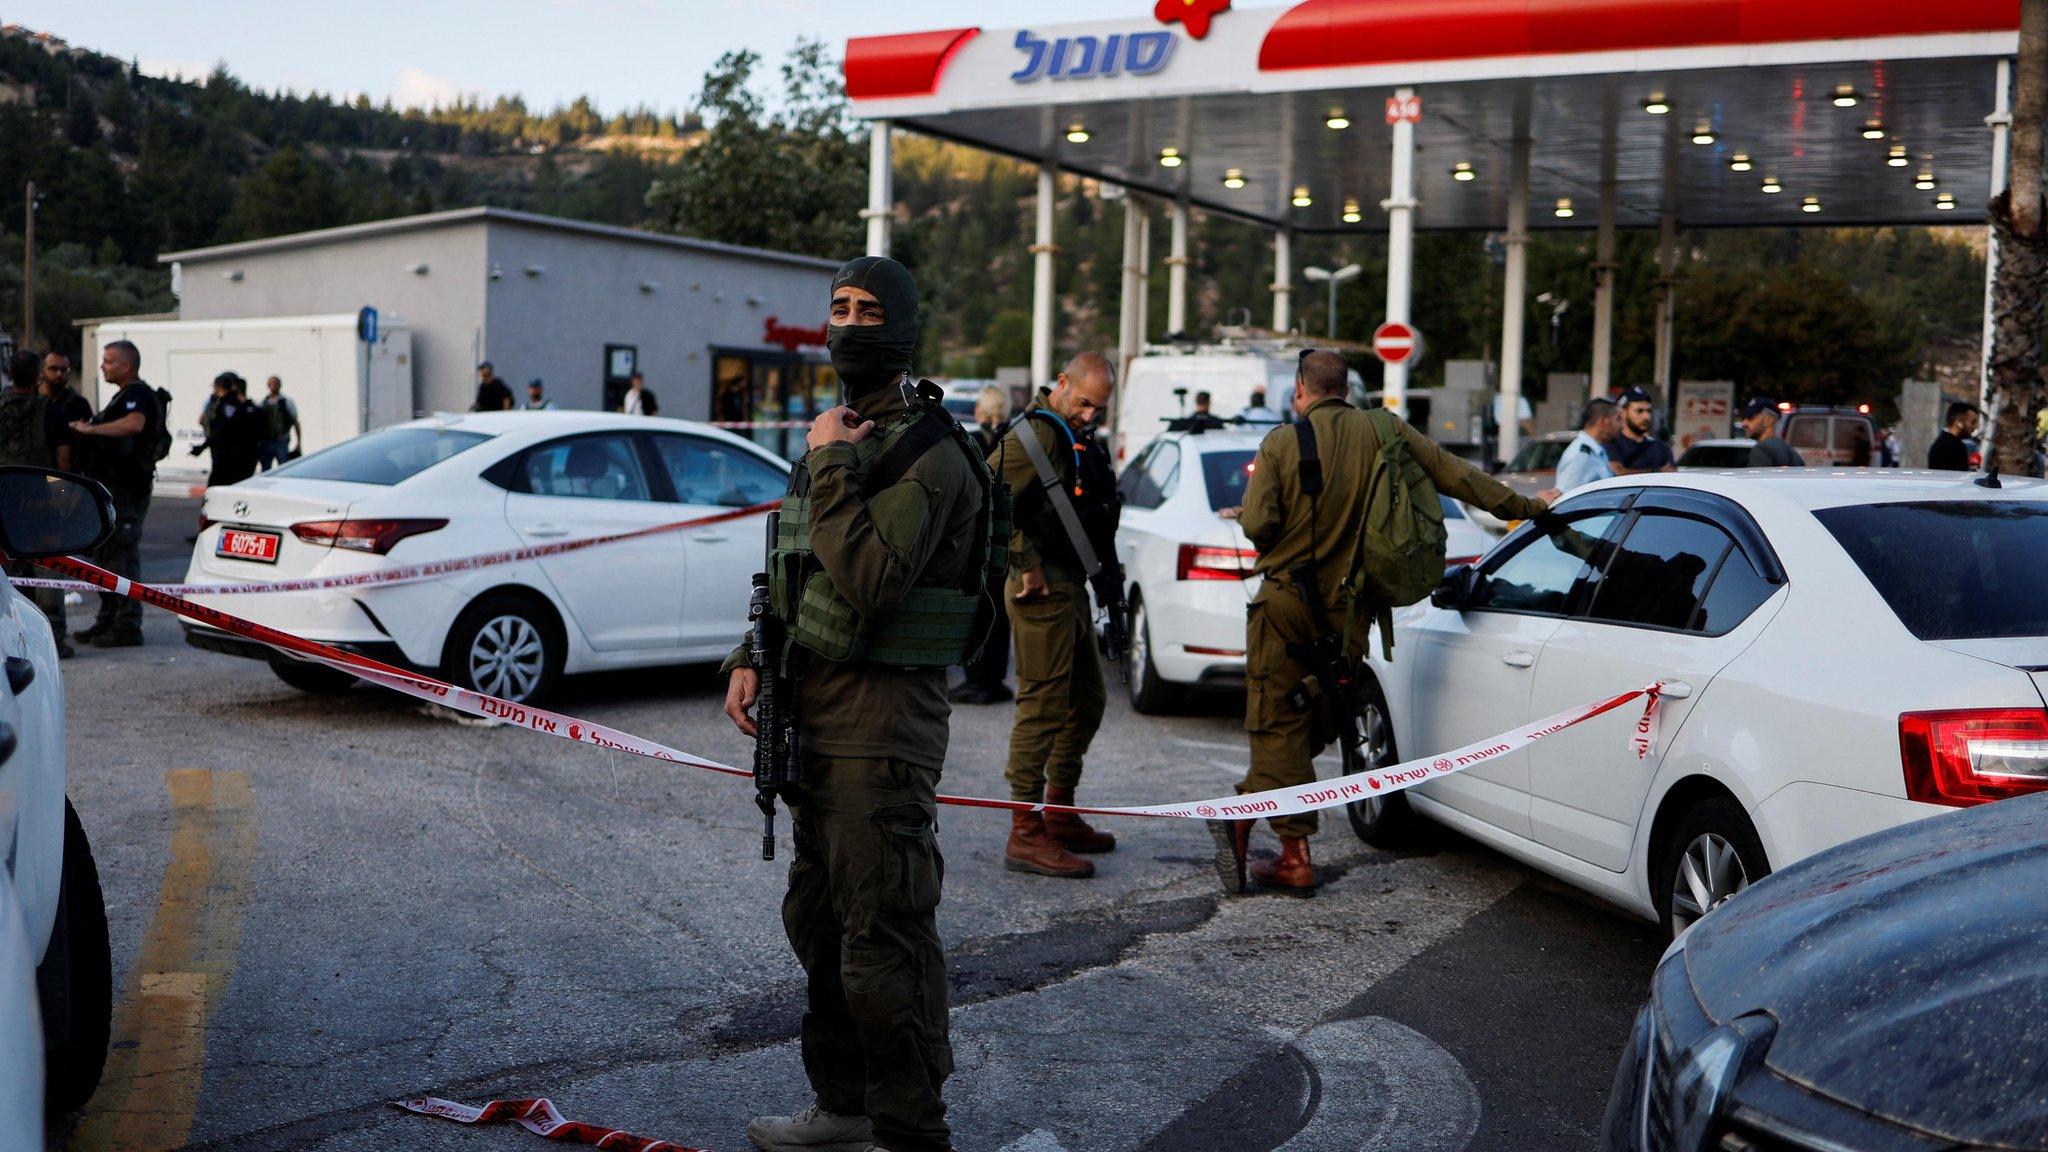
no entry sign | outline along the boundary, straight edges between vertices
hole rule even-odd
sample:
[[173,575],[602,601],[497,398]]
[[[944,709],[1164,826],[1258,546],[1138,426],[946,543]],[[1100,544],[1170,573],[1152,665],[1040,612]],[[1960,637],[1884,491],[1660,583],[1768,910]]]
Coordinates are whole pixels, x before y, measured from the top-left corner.
[[1419,333],[1409,325],[1389,322],[1378,327],[1373,336],[1373,351],[1382,362],[1392,365],[1406,364],[1416,356],[1420,343]]

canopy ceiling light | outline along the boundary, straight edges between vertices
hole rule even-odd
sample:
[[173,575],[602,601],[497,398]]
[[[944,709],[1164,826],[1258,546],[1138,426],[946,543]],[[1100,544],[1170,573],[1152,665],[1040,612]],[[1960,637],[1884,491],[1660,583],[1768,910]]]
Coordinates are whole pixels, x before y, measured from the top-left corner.
[[1234,190],[1242,189],[1246,186],[1247,181],[1242,171],[1236,168],[1227,169],[1222,179],[1223,186],[1227,189]]
[[1710,145],[1715,142],[1716,136],[1708,121],[1702,120],[1696,126],[1691,138],[1692,143],[1696,145]]
[[1737,152],[1731,158],[1729,164],[1730,170],[1736,172],[1747,172],[1752,170],[1753,164],[1747,153]]
[[1454,180],[1461,182],[1468,182],[1476,179],[1476,172],[1471,163],[1462,161],[1454,164],[1451,175]]
[[1309,188],[1304,185],[1294,188],[1291,202],[1294,207],[1305,208],[1312,206],[1313,200]]
[[1862,138],[1874,141],[1883,139],[1887,133],[1880,119],[1871,119],[1866,122],[1861,131]]
[[1180,167],[1184,163],[1184,158],[1178,148],[1168,146],[1161,149],[1159,156],[1159,163],[1161,167],[1172,169]]
[[1940,193],[1935,200],[1934,206],[1937,210],[1948,211],[1954,210],[1956,206],[1954,195],[1950,193]]
[[1351,126],[1351,121],[1342,108],[1332,108],[1325,119],[1326,127],[1332,130],[1344,130]]
[[1765,176],[1761,186],[1761,191],[1766,194],[1777,194],[1783,192],[1783,187],[1780,181],[1774,176]]
[[1916,190],[1931,191],[1937,187],[1937,181],[1931,170],[1923,170],[1917,177],[1915,183]]
[[1820,201],[1817,197],[1809,196],[1802,201],[1801,210],[1806,213],[1818,213],[1822,210]]
[[1904,167],[1908,165],[1909,161],[1906,148],[1903,144],[1893,144],[1888,152],[1887,165],[1893,167]]
[[1554,214],[1558,218],[1570,218],[1574,216],[1575,212],[1570,198],[1566,197],[1557,199]]
[[1090,140],[1091,134],[1085,125],[1077,122],[1069,126],[1066,132],[1066,140],[1073,144],[1085,144]]
[[1354,199],[1346,199],[1342,216],[1343,223],[1356,224],[1361,222],[1362,216],[1358,201]]
[[1643,110],[1649,115],[1665,115],[1671,111],[1671,105],[1663,93],[1659,92],[1650,95],[1643,104]]
[[1856,106],[1861,98],[1854,86],[1849,84],[1843,84],[1837,86],[1834,90],[1832,102],[1837,108],[1848,108]]

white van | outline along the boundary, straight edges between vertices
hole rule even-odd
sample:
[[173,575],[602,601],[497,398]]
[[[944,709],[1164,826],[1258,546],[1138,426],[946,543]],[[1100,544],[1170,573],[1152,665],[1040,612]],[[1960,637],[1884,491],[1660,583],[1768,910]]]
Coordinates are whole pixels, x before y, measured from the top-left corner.
[[[1253,391],[1264,389],[1267,407],[1287,421],[1292,419],[1293,384],[1301,350],[1312,345],[1278,340],[1215,345],[1153,346],[1133,360],[1117,393],[1114,441],[1115,463],[1119,469],[1139,455],[1165,429],[1167,421],[1193,412],[1195,394],[1206,391],[1211,395],[1211,415],[1227,420],[1238,416],[1250,403]],[[1363,395],[1363,382],[1356,371],[1349,372],[1353,400]]]

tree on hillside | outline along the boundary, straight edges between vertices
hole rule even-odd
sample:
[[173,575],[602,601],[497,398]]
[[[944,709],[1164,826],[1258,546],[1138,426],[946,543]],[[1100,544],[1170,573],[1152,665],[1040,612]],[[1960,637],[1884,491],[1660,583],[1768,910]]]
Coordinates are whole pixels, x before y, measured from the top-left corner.
[[685,156],[675,176],[654,182],[645,198],[656,228],[718,241],[832,257],[859,251],[862,226],[855,212],[864,199],[866,168],[864,152],[848,129],[844,91],[821,41],[803,40],[782,65],[782,98],[772,115],[750,85],[761,58],[747,50],[729,52],[708,72],[696,108],[709,124],[704,141]]
[[257,171],[242,180],[233,210],[224,228],[224,240],[246,240],[334,226],[344,222],[335,174],[327,165],[293,145],[275,152]]

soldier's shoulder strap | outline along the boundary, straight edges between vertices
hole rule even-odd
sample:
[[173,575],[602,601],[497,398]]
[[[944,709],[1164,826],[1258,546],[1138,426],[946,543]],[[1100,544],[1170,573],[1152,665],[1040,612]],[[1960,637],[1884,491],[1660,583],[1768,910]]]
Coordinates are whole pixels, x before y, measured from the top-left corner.
[[[1038,477],[1039,484],[1056,515],[1087,575],[1092,579],[1103,570],[1103,565],[1089,538],[1065,485],[1036,435],[1026,430],[1018,438]],[[1060,426],[1066,428],[1062,420]]]
[[1300,483],[1303,493],[1313,499],[1324,491],[1324,474],[1311,421],[1303,415],[1292,424],[1298,442]]
[[896,434],[864,478],[862,486],[865,494],[872,495],[886,490],[901,481],[925,454],[950,437],[952,420],[921,410],[912,413],[906,426]]

